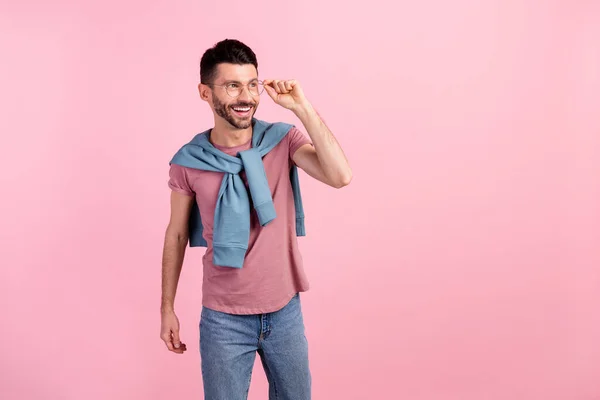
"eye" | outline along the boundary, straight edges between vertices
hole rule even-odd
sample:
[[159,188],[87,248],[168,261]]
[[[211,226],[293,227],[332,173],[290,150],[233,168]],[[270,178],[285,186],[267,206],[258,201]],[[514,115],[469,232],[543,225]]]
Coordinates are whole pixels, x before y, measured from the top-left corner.
[[237,83],[229,83],[227,86],[227,88],[235,89],[239,87]]
[[248,85],[252,88],[256,88],[258,86],[258,82],[254,81],[255,82],[252,82]]

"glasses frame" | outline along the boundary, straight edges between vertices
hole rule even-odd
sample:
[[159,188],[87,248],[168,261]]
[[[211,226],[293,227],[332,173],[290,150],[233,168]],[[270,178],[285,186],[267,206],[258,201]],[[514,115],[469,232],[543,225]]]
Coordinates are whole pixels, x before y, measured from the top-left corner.
[[[206,85],[210,87],[224,87],[226,92],[230,97],[235,98],[239,97],[243,92],[244,87],[246,87],[251,96],[254,97],[260,96],[264,91],[264,81],[260,80],[253,80],[245,84],[240,83],[242,82],[236,81],[231,81],[226,84],[222,85],[218,85],[213,83],[207,83]],[[235,96],[231,95],[228,90],[227,86],[233,83],[235,83],[241,85],[241,90],[239,94]],[[250,84],[254,82],[257,82],[262,88],[258,94],[254,95],[250,90],[248,86]]]

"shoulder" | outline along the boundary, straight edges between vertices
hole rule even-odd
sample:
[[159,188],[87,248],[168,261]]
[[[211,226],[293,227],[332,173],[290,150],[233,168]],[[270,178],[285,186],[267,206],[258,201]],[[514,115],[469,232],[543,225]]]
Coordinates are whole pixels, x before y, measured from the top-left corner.
[[286,134],[294,125],[289,123],[280,121],[276,122],[270,122],[262,120],[255,119],[255,124],[254,126],[256,130],[261,131],[275,131],[279,133]]
[[169,170],[170,174],[174,176],[181,177],[186,177],[187,175],[187,171],[189,168],[179,164],[172,162],[174,163],[170,163]]

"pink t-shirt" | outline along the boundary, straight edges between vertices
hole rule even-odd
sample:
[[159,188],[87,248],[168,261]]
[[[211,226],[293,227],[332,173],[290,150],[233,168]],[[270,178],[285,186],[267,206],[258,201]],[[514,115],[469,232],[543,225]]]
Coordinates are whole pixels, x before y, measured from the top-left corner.
[[[294,127],[270,152],[262,158],[277,215],[275,219],[265,227],[261,227],[255,211],[251,209],[249,245],[242,269],[214,265],[212,261],[213,253],[212,246],[214,214],[218,193],[224,173],[189,168],[174,164],[170,166],[168,186],[173,190],[183,194],[196,197],[203,225],[203,235],[208,244],[203,259],[203,269],[202,302],[205,307],[218,311],[235,314],[257,314],[277,311],[287,304],[296,293],[307,291],[309,288],[297,242],[295,209],[290,178],[290,170],[293,164],[291,157],[298,148],[312,142],[303,132]],[[251,140],[242,145],[233,147],[214,146],[220,150],[232,156],[251,147]],[[240,175],[248,187],[245,171],[241,171]]]

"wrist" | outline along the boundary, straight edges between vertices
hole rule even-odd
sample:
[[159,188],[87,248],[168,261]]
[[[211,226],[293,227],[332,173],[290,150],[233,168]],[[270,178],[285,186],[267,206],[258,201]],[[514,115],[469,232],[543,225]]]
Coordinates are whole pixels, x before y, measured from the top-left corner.
[[311,103],[307,100],[306,100],[296,105],[296,106],[293,110],[294,114],[300,119],[302,120],[314,115],[315,111]]
[[161,312],[161,314],[165,314],[174,313],[174,306],[172,305],[162,305],[160,310]]

